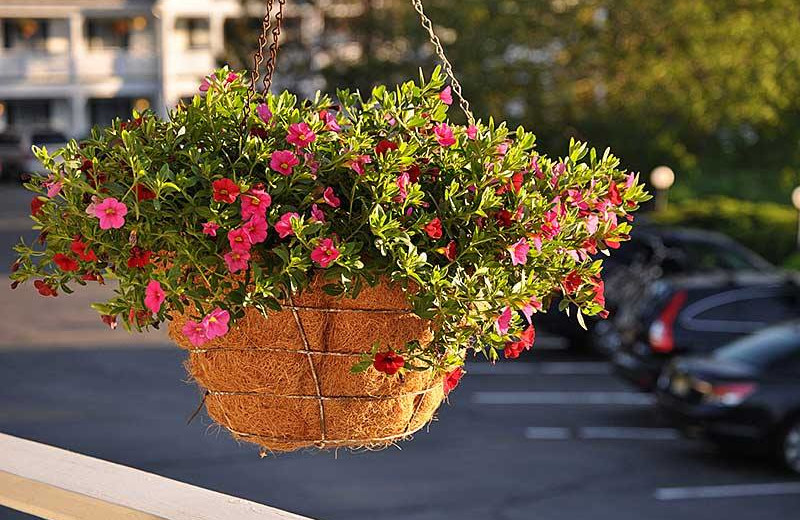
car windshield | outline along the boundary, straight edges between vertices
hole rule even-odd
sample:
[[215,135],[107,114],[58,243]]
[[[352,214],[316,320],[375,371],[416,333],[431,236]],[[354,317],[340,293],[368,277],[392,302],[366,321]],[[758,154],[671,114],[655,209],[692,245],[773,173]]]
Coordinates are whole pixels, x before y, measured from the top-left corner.
[[764,260],[749,251],[733,246],[690,240],[684,240],[667,246],[673,247],[680,251],[685,268],[690,271],[740,270],[755,270],[759,271],[768,270],[772,267]]
[[738,362],[757,367],[766,368],[800,353],[800,323],[787,326],[782,326],[765,330],[757,334],[745,337],[715,351],[713,357],[720,360]]

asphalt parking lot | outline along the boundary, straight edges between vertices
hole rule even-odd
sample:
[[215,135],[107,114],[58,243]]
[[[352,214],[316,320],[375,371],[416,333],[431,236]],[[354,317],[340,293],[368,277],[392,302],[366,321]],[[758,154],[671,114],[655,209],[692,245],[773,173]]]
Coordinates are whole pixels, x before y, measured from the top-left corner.
[[[198,402],[198,392],[184,381],[181,353],[171,348],[112,348],[108,349],[6,350],[0,356],[0,431],[59,446],[320,519],[506,519],[727,519],[794,518],[800,506],[800,481],[760,459],[727,457],[698,441],[685,440],[653,413],[649,395],[634,392],[611,376],[604,361],[543,348],[527,361],[497,365],[476,364],[426,433],[418,433],[413,441],[379,452],[302,453],[259,458],[255,449],[234,442],[203,418],[186,427],[186,419]],[[28,518],[0,509],[0,519]]]
[[[13,292],[3,283],[0,296],[0,432],[47,443],[324,520],[474,520],[636,519],[794,519],[800,509],[800,480],[759,458],[727,456],[699,441],[685,439],[653,411],[651,396],[634,391],[611,375],[609,365],[598,356],[568,352],[557,338],[541,338],[528,358],[511,363],[470,363],[467,376],[426,432],[417,433],[415,440],[378,452],[300,453],[259,458],[256,448],[236,443],[201,416],[187,427],[186,420],[199,402],[199,392],[185,380],[181,353],[160,334],[138,337],[106,330],[87,303],[102,296],[103,289],[93,288],[82,294],[42,301],[29,286]],[[18,217],[28,203],[15,190],[0,190],[0,260],[10,264],[9,247],[27,223]],[[0,520],[31,518],[0,508]]]

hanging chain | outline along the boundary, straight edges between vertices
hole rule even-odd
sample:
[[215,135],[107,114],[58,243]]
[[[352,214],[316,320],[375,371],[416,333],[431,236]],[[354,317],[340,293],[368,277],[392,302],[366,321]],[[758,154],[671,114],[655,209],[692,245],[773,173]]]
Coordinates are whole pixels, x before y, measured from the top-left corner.
[[474,117],[470,109],[469,103],[462,94],[462,88],[445,53],[444,49],[439,38],[434,31],[432,22],[426,15],[422,4],[422,0],[411,0],[413,6],[419,15],[423,27],[428,33],[430,41],[433,45],[437,55],[443,65],[445,72],[451,81],[453,91],[459,100],[460,106],[467,118],[470,124],[474,124]]
[[260,67],[264,60],[264,53],[271,29],[272,41],[269,47],[269,56],[266,67],[267,69],[265,77],[263,79],[263,89],[265,93],[270,89],[274,72],[278,49],[278,43],[281,32],[281,28],[283,19],[283,8],[286,0],[278,0],[278,12],[276,16],[276,24],[273,29],[271,24],[272,12],[274,0],[266,0],[266,12],[262,20],[261,32],[258,38],[258,46],[253,58],[253,67],[251,71],[251,82],[248,94],[247,102],[244,113],[244,120],[245,124],[249,119],[252,101],[255,94],[260,77]]
[[[271,86],[273,75],[275,70],[279,45],[279,40],[281,33],[283,17],[283,10],[286,0],[278,0],[278,11],[276,15],[275,25],[272,31],[272,42],[269,48],[269,58],[266,65],[267,69],[263,82],[263,92],[268,92]],[[268,27],[266,27],[262,36],[265,40]],[[268,0],[271,9],[272,0]]]

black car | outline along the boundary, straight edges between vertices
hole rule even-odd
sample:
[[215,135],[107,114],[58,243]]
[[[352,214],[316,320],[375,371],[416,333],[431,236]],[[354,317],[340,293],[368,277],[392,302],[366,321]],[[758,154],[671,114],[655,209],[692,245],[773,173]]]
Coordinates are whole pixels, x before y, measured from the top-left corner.
[[652,390],[662,369],[675,355],[707,353],[734,340],[758,331],[770,325],[800,317],[800,286],[796,277],[783,272],[761,273],[732,271],[663,279],[651,285],[644,296],[624,315],[618,316],[619,344],[612,357],[616,372],[643,390]]
[[680,424],[691,435],[699,434],[722,445],[760,449],[774,453],[793,471],[800,473],[800,320],[771,327],[758,333],[738,340],[703,357],[676,358],[664,371],[658,381],[657,395],[660,409]]
[[640,225],[633,230],[630,241],[626,242],[608,258],[604,258],[603,278],[605,282],[606,307],[610,312],[611,320],[587,320],[587,332],[576,326],[576,320],[557,310],[558,301],[554,302],[548,312],[537,316],[536,328],[567,338],[573,347],[594,346],[606,351],[615,349],[617,341],[614,320],[616,315],[625,314],[630,306],[637,303],[653,282],[664,277],[722,271],[775,272],[774,266],[756,254],[730,238],[718,233],[699,230],[648,225]]

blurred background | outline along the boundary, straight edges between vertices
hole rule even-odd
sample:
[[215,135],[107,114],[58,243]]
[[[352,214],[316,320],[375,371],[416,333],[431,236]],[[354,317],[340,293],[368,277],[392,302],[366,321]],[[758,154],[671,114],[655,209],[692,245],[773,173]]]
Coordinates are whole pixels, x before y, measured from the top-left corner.
[[[107,331],[87,305],[111,288],[96,288],[45,302],[29,287],[0,290],[0,431],[64,447],[322,519],[515,519],[600,518],[795,518],[800,504],[800,231],[800,2],[787,0],[428,0],[424,2],[478,118],[502,120],[534,130],[544,153],[565,155],[570,136],[613,150],[630,170],[641,172],[655,196],[638,220],[631,241],[612,253],[604,272],[609,319],[588,323],[588,331],[554,308],[537,321],[538,341],[526,358],[491,366],[476,359],[468,364],[468,375],[433,424],[413,442],[379,453],[297,454],[258,459],[255,452],[213,429],[206,417],[185,425],[200,396],[185,380],[180,354],[159,331],[142,337]],[[4,274],[13,260],[12,244],[22,235],[30,241],[29,196],[19,187],[21,175],[39,170],[29,146],[55,148],[119,117],[149,109],[165,117],[170,107],[196,94],[201,79],[218,65],[250,68],[264,4],[239,0],[0,0],[0,260]],[[288,0],[274,87],[304,95],[404,81],[434,66],[437,60],[409,0]],[[29,518],[0,508],[0,519]]]

